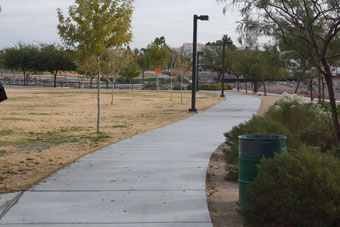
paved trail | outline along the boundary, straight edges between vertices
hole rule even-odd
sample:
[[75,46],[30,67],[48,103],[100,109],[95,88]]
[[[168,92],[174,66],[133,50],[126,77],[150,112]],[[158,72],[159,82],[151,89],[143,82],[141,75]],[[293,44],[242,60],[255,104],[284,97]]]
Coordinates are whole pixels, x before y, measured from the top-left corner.
[[227,93],[228,100],[194,116],[168,126],[138,135],[107,147],[84,157],[54,174],[22,195],[17,204],[12,207],[0,221],[0,225],[22,227],[30,226],[43,227],[103,227],[107,226],[124,227],[212,227],[206,200],[205,183],[206,171],[211,154],[224,140],[223,133],[229,130],[235,125],[249,119],[258,109],[261,103],[258,98],[231,93]]

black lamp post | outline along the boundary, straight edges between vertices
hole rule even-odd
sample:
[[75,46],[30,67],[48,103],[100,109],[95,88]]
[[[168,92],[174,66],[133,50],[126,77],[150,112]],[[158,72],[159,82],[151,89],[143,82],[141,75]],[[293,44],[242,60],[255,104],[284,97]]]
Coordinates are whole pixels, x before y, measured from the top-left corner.
[[193,23],[194,21],[193,28],[193,53],[192,72],[192,106],[190,110],[189,108],[189,112],[197,112],[197,109],[195,108],[196,96],[196,70],[197,58],[197,20],[207,21],[209,20],[209,16],[205,15],[201,15],[201,16],[194,15]]
[[197,52],[197,65],[196,80],[196,91],[199,91],[199,63],[200,55],[204,54],[202,53],[204,52]]
[[223,47],[222,62],[222,81],[221,92],[221,96],[219,97],[225,97],[224,92],[224,81],[225,65],[225,47],[226,43],[224,39],[223,40]]

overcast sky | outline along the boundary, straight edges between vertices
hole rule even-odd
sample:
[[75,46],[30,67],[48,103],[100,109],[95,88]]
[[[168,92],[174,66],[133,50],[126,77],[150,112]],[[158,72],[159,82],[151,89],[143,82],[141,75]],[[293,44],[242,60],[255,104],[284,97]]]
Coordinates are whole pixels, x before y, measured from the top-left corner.
[[[134,38],[130,46],[133,48],[140,48],[144,47],[153,41],[156,37],[165,36],[167,43],[172,47],[180,47],[184,43],[192,43],[193,17],[194,13],[199,15],[206,14],[210,16],[210,21],[199,21],[198,26],[198,42],[203,43],[210,41],[214,41],[221,38],[223,34],[228,34],[236,44],[237,35],[235,31],[236,27],[236,23],[239,19],[237,10],[228,10],[226,15],[223,15],[223,6],[217,4],[215,0],[135,0],[135,8],[133,16],[132,29]],[[2,8],[0,15],[0,48],[2,48],[14,45],[19,41],[30,42],[60,42],[56,29],[57,23],[57,17],[56,8],[61,8],[65,13],[68,6],[75,2],[72,0],[0,0],[0,4]]]

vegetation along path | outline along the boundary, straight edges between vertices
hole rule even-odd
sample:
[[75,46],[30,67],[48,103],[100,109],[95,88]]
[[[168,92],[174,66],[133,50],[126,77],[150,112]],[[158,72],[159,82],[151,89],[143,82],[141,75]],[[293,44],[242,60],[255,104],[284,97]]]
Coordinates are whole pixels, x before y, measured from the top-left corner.
[[78,161],[58,171],[39,184],[24,193],[15,205],[0,219],[0,225],[14,225],[20,227],[29,224],[36,226],[81,226],[101,226],[105,224],[112,226],[136,227],[143,226],[172,227],[176,226],[187,227],[212,227],[207,205],[205,187],[206,171],[211,153],[214,149],[224,141],[223,133],[229,130],[235,125],[249,119],[258,109],[261,102],[258,98],[231,93],[227,93],[228,100],[187,119],[165,127],[144,133],[122,141],[85,156]]

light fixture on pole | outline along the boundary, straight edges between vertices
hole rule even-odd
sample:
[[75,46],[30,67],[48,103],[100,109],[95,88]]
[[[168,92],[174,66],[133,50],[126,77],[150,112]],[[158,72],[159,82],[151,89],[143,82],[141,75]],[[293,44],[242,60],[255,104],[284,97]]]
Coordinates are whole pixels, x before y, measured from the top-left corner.
[[197,112],[197,110],[195,106],[196,102],[196,73],[197,67],[196,69],[197,59],[197,20],[207,21],[209,20],[209,16],[205,15],[201,15],[201,16],[194,15],[193,23],[193,53],[192,72],[192,105],[190,110],[189,108],[189,112]]

